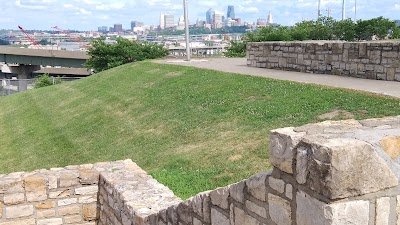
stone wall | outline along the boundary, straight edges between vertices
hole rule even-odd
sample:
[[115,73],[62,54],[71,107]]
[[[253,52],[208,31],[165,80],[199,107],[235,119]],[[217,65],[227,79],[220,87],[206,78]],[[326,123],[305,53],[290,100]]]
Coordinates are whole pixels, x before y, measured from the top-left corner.
[[0,225],[21,224],[35,225],[46,224],[86,224],[113,225],[347,225],[400,225],[400,116],[394,117],[359,121],[351,120],[334,122],[330,121],[293,128],[284,128],[271,131],[270,150],[270,160],[274,167],[273,171],[258,174],[246,180],[215,190],[202,193],[184,201],[178,198],[167,188],[152,178],[130,160],[116,162],[77,166],[26,173],[17,173],[0,176]]
[[395,81],[400,81],[400,42],[358,42],[354,43],[342,42],[260,42],[258,43],[248,43],[247,48],[247,62],[248,66],[272,69],[274,69],[336,75],[349,76],[369,79]]

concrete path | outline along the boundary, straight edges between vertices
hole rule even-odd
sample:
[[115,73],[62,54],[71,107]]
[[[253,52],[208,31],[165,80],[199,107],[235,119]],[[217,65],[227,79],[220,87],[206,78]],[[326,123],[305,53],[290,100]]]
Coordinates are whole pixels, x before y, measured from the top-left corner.
[[265,77],[275,79],[286,80],[304,83],[310,83],[334,87],[365,91],[375,93],[396,97],[400,99],[400,82],[371,80],[356,78],[331,75],[306,73],[275,70],[261,68],[247,67],[247,63],[245,58],[208,58],[203,60],[195,59],[189,62],[182,60],[172,59],[156,60],[155,62],[167,64],[176,64],[186,66],[190,66],[209,69],[246,75]]

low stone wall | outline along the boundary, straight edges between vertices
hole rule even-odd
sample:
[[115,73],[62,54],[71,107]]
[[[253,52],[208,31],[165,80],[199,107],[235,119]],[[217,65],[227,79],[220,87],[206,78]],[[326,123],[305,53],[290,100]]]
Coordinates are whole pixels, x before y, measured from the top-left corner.
[[349,76],[360,78],[393,81],[400,81],[400,42],[357,42],[353,43],[341,42],[260,42],[258,43],[248,43],[247,48],[247,62],[248,66],[273,69],[336,75]]
[[185,201],[178,198],[167,188],[152,178],[130,160],[108,163],[100,163],[92,165],[72,166],[61,169],[44,170],[31,173],[17,173],[0,176],[0,225],[23,224],[33,225],[62,224],[136,225],[335,225],[389,225],[400,224],[400,116],[394,117],[359,121],[353,120],[334,122],[330,121],[293,128],[284,128],[271,131],[270,150],[270,159],[274,167],[273,171],[263,173],[229,186],[199,194]]

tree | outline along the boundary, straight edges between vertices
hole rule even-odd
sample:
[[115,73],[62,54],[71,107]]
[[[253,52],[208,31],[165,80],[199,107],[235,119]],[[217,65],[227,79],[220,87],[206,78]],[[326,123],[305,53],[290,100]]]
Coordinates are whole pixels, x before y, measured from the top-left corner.
[[44,74],[37,77],[34,82],[34,88],[39,88],[54,85],[62,83],[62,81],[61,77],[53,78],[48,75],[50,74]]
[[168,55],[169,51],[161,45],[155,43],[131,41],[127,39],[121,38],[117,38],[117,42],[114,44],[108,44],[104,42],[106,38],[102,37],[91,42],[91,47],[88,51],[89,58],[86,63],[86,67],[91,68],[98,72],[103,71],[115,67],[128,63],[150,59],[160,58]]
[[333,29],[334,35],[338,40],[350,41],[354,41],[355,40],[356,32],[356,25],[353,21],[352,19],[345,19],[347,20],[337,21]]

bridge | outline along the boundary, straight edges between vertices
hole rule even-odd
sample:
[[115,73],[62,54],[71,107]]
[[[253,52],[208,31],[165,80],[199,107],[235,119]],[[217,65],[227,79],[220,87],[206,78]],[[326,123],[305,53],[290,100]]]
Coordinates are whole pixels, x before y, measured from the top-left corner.
[[[8,66],[3,66],[2,71],[9,72],[17,75],[17,79],[27,79],[35,71],[41,70],[43,65],[43,67],[49,66],[54,67],[64,67],[63,70],[71,70],[71,68],[84,68],[84,64],[89,58],[86,52],[76,51],[49,50],[37,49],[30,49],[11,47],[0,47],[0,63],[3,63]],[[22,82],[19,87],[20,91],[26,90],[27,86]]]

